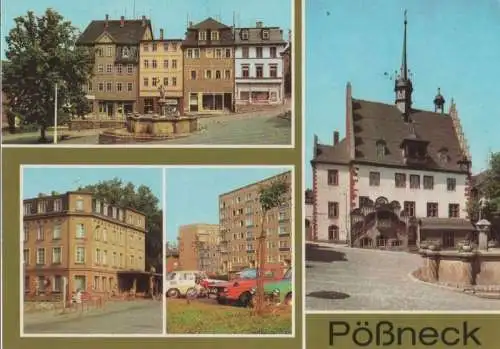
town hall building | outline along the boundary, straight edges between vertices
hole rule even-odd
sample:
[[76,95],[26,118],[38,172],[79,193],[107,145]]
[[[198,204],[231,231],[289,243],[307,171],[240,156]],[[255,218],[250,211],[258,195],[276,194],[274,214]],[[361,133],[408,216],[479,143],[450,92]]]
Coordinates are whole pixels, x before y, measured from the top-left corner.
[[346,86],[346,135],[342,140],[336,130],[333,136],[333,144],[320,144],[315,135],[312,165],[313,173],[313,240],[346,243],[353,247],[415,249],[422,240],[438,241],[443,248],[452,248],[468,234],[474,234],[474,228],[468,219],[466,210],[471,174],[471,158],[463,132],[455,103],[451,102],[448,113],[445,112],[445,100],[439,90],[434,99],[434,111],[426,111],[415,108],[412,103],[413,87],[407,64],[407,21],[405,17],[404,26],[403,55],[400,73],[395,80],[395,103],[391,104],[354,98],[351,83]]

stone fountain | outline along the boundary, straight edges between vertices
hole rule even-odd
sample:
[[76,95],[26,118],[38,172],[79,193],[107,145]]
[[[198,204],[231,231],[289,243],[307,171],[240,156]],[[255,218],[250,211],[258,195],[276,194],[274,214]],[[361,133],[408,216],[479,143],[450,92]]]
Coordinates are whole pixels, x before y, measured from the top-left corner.
[[148,114],[142,115],[138,113],[133,113],[126,116],[126,121],[125,128],[114,130],[107,130],[99,135],[99,144],[133,143],[156,141],[184,137],[198,131],[198,118],[193,116],[182,116],[180,112],[180,106],[166,98],[166,87],[159,86],[160,96],[158,103],[160,110],[160,114]]

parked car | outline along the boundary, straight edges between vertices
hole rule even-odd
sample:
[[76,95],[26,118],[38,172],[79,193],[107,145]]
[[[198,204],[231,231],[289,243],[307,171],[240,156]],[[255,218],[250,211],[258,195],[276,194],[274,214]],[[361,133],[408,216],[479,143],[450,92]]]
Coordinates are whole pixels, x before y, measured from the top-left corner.
[[[252,298],[251,290],[256,287],[257,279],[257,270],[254,268],[248,268],[239,273],[238,277],[232,281],[214,284],[210,284],[209,288],[211,293],[215,293],[219,304],[236,303],[242,306],[248,306]],[[269,271],[264,274],[264,282],[276,281],[275,273]]]
[[272,282],[264,283],[264,294],[268,297],[274,302],[291,305],[293,300],[292,283],[292,268],[289,268],[281,280]]
[[207,278],[204,272],[193,270],[187,270],[185,271],[177,271],[169,273],[167,275],[165,287],[167,297],[178,298],[185,295],[190,288],[194,288],[196,285],[196,278],[198,274],[203,278]]

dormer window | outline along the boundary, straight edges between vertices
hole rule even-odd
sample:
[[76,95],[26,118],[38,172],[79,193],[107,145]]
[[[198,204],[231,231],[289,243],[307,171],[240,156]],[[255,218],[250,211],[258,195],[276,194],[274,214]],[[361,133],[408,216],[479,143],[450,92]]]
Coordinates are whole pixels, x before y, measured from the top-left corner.
[[130,55],[130,51],[128,47],[124,47],[122,50],[122,55],[124,58],[128,58]]
[[249,32],[246,28],[245,30],[242,30],[241,35],[241,39],[244,40],[248,40],[249,38]]
[[205,31],[200,31],[198,35],[198,40],[201,41],[206,41],[207,39],[207,32]]
[[211,40],[214,41],[218,41],[219,39],[219,32],[217,31],[212,31],[211,34]]
[[377,157],[378,159],[382,159],[386,154],[386,142],[383,140],[378,140],[376,143]]
[[269,40],[270,36],[269,30],[263,30],[262,33],[262,39],[265,40]]
[[448,163],[449,160],[448,149],[444,147],[438,151],[438,158],[441,163],[444,164]]

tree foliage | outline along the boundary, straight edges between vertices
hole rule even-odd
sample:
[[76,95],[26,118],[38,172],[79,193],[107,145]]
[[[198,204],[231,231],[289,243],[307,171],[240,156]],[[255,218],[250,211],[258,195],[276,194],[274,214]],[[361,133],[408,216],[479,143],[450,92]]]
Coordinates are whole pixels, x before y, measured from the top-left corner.
[[263,280],[265,271],[264,267],[266,263],[267,255],[265,250],[266,242],[266,235],[264,227],[264,222],[270,210],[282,206],[286,199],[286,194],[289,189],[289,185],[285,181],[280,179],[281,180],[277,180],[266,186],[262,186],[259,192],[259,201],[262,211],[261,231],[258,242],[258,250],[257,248],[259,265],[258,264],[257,286],[256,295],[257,299],[256,304],[256,309],[257,313],[261,313],[263,311],[264,297],[264,284]]
[[131,208],[146,214],[146,269],[149,270],[151,266],[155,267],[157,272],[161,272],[163,267],[162,256],[162,239],[163,213],[159,206],[159,200],[151,191],[147,186],[141,185],[137,187],[131,182],[126,183],[118,178],[114,178],[110,180],[101,181],[96,184],[79,187],[78,191],[85,191],[93,193],[97,198],[114,205]]
[[47,127],[54,125],[55,99],[55,85],[58,85],[58,97],[57,110],[61,109],[65,105],[79,105],[85,96],[81,86],[89,80],[93,67],[93,55],[90,50],[74,46],[79,35],[76,29],[57,12],[48,8],[42,16],[36,16],[31,10],[23,17],[14,18],[15,25],[6,38],[7,48],[5,53],[9,63],[4,67],[2,76],[3,88],[13,112],[22,115],[25,122],[38,125],[41,133],[41,140],[46,141],[45,135]]
[[[475,184],[478,193],[469,200],[467,204],[467,211],[470,218],[474,221],[483,218],[490,220],[492,220],[492,214],[497,213],[500,209],[500,152],[492,153],[489,163],[488,169],[482,174],[481,173],[479,182]],[[482,198],[486,199],[483,203],[479,202]]]

